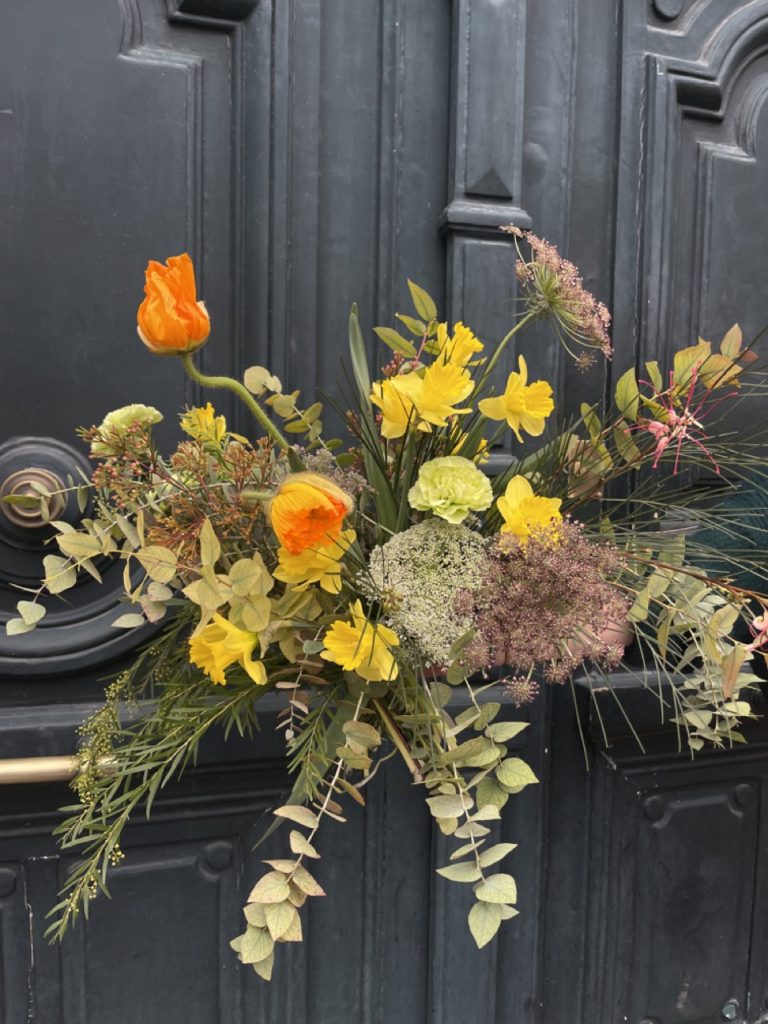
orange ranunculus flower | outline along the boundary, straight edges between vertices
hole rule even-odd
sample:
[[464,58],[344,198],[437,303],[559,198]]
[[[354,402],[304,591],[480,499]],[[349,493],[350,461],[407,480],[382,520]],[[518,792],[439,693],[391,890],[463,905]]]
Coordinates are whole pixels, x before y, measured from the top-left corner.
[[194,269],[191,259],[186,252],[178,256],[168,258],[165,266],[153,259],[148,263],[145,273],[145,298],[138,310],[138,333],[141,340],[155,354],[183,354],[191,352],[203,345],[210,334],[210,320],[204,303],[197,300]]
[[301,472],[288,475],[281,483],[269,506],[271,525],[283,548],[294,555],[313,547],[321,547],[338,542],[344,518],[351,511],[353,504],[352,498],[328,478],[312,472]]

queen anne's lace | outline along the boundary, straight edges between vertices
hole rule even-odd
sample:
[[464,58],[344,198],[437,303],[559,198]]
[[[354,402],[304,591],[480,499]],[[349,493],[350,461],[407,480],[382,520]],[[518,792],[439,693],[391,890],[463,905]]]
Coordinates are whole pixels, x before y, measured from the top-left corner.
[[427,663],[443,666],[448,664],[451,646],[471,627],[471,617],[455,610],[454,599],[459,590],[473,591],[484,584],[489,570],[483,537],[462,525],[456,525],[432,518],[394,536],[384,546],[373,549],[369,563],[370,578],[383,601],[389,621],[396,631],[415,641]]

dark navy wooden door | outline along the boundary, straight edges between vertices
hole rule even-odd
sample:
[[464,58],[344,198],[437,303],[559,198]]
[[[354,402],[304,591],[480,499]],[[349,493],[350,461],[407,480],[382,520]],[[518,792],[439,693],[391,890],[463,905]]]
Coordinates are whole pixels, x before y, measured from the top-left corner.
[[[408,275],[430,290],[451,319],[464,319],[489,343],[506,332],[514,305],[513,256],[499,224],[531,225],[582,267],[587,285],[615,311],[613,374],[697,336],[717,337],[737,319],[749,335],[767,322],[768,0],[69,0],[23,0],[0,8],[0,481],[33,468],[64,477],[83,461],[72,431],[131,401],[163,408],[168,439],[179,404],[195,399],[171,361],[152,358],[134,337],[145,260],[190,251],[215,328],[202,357],[206,371],[235,373],[251,363],[263,363],[303,392],[332,391],[340,374],[349,305],[358,302],[366,326],[387,321],[406,300]],[[606,702],[606,736],[581,685],[588,773],[570,692],[549,690],[533,709],[524,752],[542,781],[508,804],[500,831],[515,843],[522,912],[493,946],[477,953],[467,934],[463,894],[433,874],[446,853],[404,771],[390,762],[385,784],[372,787],[367,808],[324,837],[322,882],[330,895],[310,914],[304,945],[282,960],[269,987],[238,966],[227,945],[264,851],[251,846],[288,781],[268,710],[256,745],[209,743],[200,767],[158,802],[151,822],[136,822],[112,888],[114,897],[59,948],[46,944],[44,918],[66,869],[49,835],[69,794],[64,784],[0,786],[0,1021],[4,1024],[381,1024],[714,1024],[725,1019],[754,1023],[768,1015],[768,937],[765,924],[768,737],[759,724],[747,750],[687,759],[639,698],[634,713],[648,752],[642,755]],[[0,759],[72,753],[77,728],[136,640],[112,629],[116,591],[84,581],[32,637],[0,638]],[[21,586],[35,580],[46,528],[19,524],[0,514],[0,605],[7,620]],[[574,407],[595,383],[571,371],[543,333],[524,342],[531,373],[554,380],[562,406]],[[633,704],[634,682],[615,682]]]

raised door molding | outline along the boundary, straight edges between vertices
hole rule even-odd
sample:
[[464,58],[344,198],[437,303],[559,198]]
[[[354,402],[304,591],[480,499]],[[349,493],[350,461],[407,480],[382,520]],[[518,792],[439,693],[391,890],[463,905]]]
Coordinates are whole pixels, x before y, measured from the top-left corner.
[[[354,3],[307,0],[292,4],[276,0],[259,4],[247,24],[249,67],[247,117],[249,140],[246,162],[248,189],[246,266],[248,303],[246,329],[252,361],[268,365],[308,403],[317,391],[332,397],[346,384],[340,362],[346,355],[350,304],[357,303],[369,348],[372,372],[389,359],[389,350],[376,345],[371,326],[395,323],[394,313],[410,309],[406,278],[414,279],[444,307],[445,249],[438,222],[446,201],[449,121],[451,10],[446,0],[358,0]],[[328,404],[323,419],[329,431],[343,430]]]
[[768,2],[743,0],[725,5],[709,0],[673,3],[660,0],[650,7],[629,1],[624,6],[621,156],[617,208],[617,251],[615,281],[615,337],[633,341],[617,347],[616,372],[620,372],[637,359],[657,359],[666,366],[674,349],[701,336],[716,341],[732,323],[739,321],[749,338],[765,324],[764,282],[768,274],[763,225],[768,222],[768,196],[765,189],[768,161]]
[[739,1020],[757,1020],[767,994],[761,954],[765,930],[761,920],[761,883],[757,867],[765,847],[766,751],[757,744],[747,753],[710,752],[698,755],[693,763],[686,754],[615,758],[610,751],[596,763],[592,782],[594,814],[591,823],[585,1020],[623,1020],[661,1024],[697,1024],[724,1019],[723,1008],[731,1002],[739,1007]]
[[212,28],[214,22],[219,21],[231,26],[247,19],[253,12],[260,0],[166,0],[168,11],[169,20],[200,25],[204,28],[208,22]]
[[[612,694],[599,687],[590,695],[586,680],[581,684],[585,728],[594,750],[586,835],[588,853],[583,928],[583,1016],[578,1020],[625,1020],[638,1024],[702,1024],[727,1019],[757,1021],[768,1003],[768,975],[765,954],[768,927],[763,919],[766,881],[762,869],[768,837],[765,812],[768,801],[768,738],[758,694],[758,719],[745,730],[749,745],[700,751],[691,757],[674,725],[659,724],[659,693],[640,686],[638,680],[628,675],[615,679]],[[736,1005],[739,1017],[727,1017],[724,1008]],[[673,694],[665,688],[663,698],[671,704]]]
[[[499,341],[512,325],[515,306],[514,246],[498,229],[507,223],[529,228],[531,219],[521,205],[526,18],[525,4],[513,0],[453,0],[450,170],[448,202],[441,218],[447,240],[447,306],[449,319],[466,321],[487,345]],[[503,379],[513,360],[509,352],[498,376]]]

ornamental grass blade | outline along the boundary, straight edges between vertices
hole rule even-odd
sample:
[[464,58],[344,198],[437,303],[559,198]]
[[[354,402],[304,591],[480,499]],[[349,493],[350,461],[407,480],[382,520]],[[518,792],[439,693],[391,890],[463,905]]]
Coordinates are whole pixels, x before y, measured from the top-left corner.
[[353,304],[350,311],[348,326],[350,359],[354,376],[358,389],[360,400],[363,407],[370,411],[370,401],[371,381],[364,339],[360,325],[357,305]]

